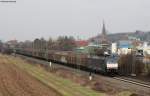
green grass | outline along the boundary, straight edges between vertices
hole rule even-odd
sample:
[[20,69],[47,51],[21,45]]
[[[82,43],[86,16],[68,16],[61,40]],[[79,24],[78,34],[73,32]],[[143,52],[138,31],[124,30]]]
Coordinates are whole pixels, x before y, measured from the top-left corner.
[[126,91],[122,92],[121,92],[115,96],[128,96],[132,95],[132,92]]
[[47,85],[52,88],[56,90],[61,94],[63,95],[61,96],[106,96],[106,94],[97,92],[89,88],[81,86],[67,79],[65,79],[61,77],[55,76],[55,75],[50,73],[46,71],[42,68],[34,66],[23,61],[19,59],[15,59],[12,57],[11,59],[9,56],[9,61],[13,64],[14,64],[20,68],[24,70],[40,81],[46,85]]

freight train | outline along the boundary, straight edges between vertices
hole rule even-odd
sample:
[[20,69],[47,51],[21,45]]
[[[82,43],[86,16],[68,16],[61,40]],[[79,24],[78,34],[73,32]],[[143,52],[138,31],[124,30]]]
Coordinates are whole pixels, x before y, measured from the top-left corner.
[[15,49],[15,51],[17,54],[21,54],[24,55],[38,58],[47,60],[53,62],[64,64],[68,66],[74,67],[87,70],[92,70],[96,72],[107,73],[111,74],[112,73],[117,73],[118,71],[118,58],[114,56],[91,56],[87,54],[72,52],[74,51],[64,51],[48,50],[43,50],[31,49],[33,48],[28,49],[18,48],[19,49]]

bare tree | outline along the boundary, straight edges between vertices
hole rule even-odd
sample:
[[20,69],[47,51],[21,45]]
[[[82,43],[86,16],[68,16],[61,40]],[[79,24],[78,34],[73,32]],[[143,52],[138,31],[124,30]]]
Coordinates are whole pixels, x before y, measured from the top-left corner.
[[59,50],[68,51],[72,51],[76,46],[75,39],[73,37],[61,36],[59,38],[58,36],[57,42],[57,46]]

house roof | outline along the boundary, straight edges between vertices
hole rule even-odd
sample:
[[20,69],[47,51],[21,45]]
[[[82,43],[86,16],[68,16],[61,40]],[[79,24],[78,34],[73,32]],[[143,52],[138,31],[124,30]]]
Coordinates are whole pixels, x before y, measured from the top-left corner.
[[79,46],[87,46],[89,42],[85,40],[78,40],[80,41],[76,41],[76,45]]

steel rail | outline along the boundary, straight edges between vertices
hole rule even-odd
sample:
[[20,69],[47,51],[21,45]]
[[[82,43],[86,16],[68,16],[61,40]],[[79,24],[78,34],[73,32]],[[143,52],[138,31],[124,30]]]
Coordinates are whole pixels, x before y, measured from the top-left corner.
[[139,81],[140,82],[132,80],[130,79],[131,80],[119,77],[113,77],[113,79],[114,79],[126,82],[137,85],[148,88],[150,88],[150,85],[143,83],[142,83]]

